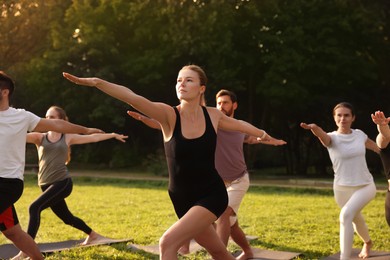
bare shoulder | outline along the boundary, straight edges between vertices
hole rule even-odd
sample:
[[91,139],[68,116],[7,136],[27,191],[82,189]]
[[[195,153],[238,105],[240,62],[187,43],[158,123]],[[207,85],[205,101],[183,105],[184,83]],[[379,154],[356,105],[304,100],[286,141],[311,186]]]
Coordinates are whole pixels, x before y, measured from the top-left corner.
[[206,107],[208,113],[212,119],[213,120],[214,118],[218,120],[220,119],[223,114],[221,114],[223,113],[216,108],[214,107]]
[[210,117],[210,119],[212,123],[215,130],[217,131],[218,127],[219,129],[221,119],[221,117],[222,119],[224,114],[216,108],[212,107],[206,107],[208,113]]

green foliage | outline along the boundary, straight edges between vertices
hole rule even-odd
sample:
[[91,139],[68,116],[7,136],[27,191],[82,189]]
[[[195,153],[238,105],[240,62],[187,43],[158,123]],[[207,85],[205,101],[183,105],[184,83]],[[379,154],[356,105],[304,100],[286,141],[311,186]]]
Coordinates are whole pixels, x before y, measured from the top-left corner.
[[[132,124],[125,113],[129,106],[103,94],[99,91],[73,86],[62,78],[61,71],[67,71],[83,76],[97,76],[126,86],[151,100],[177,104],[174,86],[178,70],[185,64],[194,63],[201,65],[208,72],[209,80],[206,98],[210,106],[214,104],[214,94],[221,88],[231,89],[238,94],[239,100],[238,118],[245,120],[288,142],[283,151],[275,152],[274,163],[286,166],[289,174],[305,174],[309,166],[314,166],[320,174],[329,163],[327,155],[321,147],[298,126],[301,121],[314,122],[330,131],[335,127],[331,117],[331,109],[338,101],[350,101],[356,105],[358,118],[355,127],[363,130],[374,140],[376,132],[369,115],[377,109],[389,110],[387,98],[390,94],[389,57],[390,52],[388,19],[390,11],[387,1],[317,0],[305,1],[265,0],[261,1],[217,0],[200,1],[186,0],[113,0],[37,1],[20,0],[17,4],[9,1],[2,5],[0,36],[0,69],[11,72],[17,83],[14,105],[27,108],[41,116],[52,103],[65,107],[73,122],[117,132]],[[150,132],[135,132],[141,143],[148,143],[140,152],[144,157],[160,147],[160,142],[149,143]],[[254,160],[260,160],[260,164],[269,162],[260,158],[258,148],[251,147],[250,165],[254,165]]]

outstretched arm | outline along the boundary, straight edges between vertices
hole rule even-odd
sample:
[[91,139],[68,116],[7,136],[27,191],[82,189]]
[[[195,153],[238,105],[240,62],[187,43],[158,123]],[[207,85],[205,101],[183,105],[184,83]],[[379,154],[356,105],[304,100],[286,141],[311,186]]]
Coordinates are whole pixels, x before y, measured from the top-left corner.
[[107,94],[130,105],[139,111],[151,118],[153,118],[160,122],[165,122],[167,115],[167,107],[172,108],[165,104],[151,101],[139,95],[138,95],[128,88],[117,84],[112,83],[96,77],[90,78],[80,78],[75,76],[68,73],[63,73],[63,76],[70,81],[76,84],[86,86],[95,87]]
[[79,144],[93,143],[111,139],[114,138],[124,143],[128,137],[124,135],[115,133],[104,133],[102,134],[81,135],[77,134],[70,134],[66,136],[67,142],[68,145]]
[[128,88],[97,78],[80,78],[75,76],[68,73],[63,73],[63,76],[70,81],[75,83],[75,84],[93,87],[95,87],[107,94],[130,105],[147,116],[156,120],[160,123],[163,131],[164,139],[167,140],[169,139],[172,133],[173,126],[175,122],[175,115],[174,111],[172,107],[166,104],[157,102],[153,102],[139,95],[138,95]]
[[371,114],[372,121],[376,124],[377,124],[378,134],[376,138],[376,143],[379,147],[380,148],[386,148],[390,141],[390,133],[389,124],[390,118],[386,118],[383,112],[381,111],[377,111],[373,114]]
[[312,123],[312,124],[301,123],[300,126],[304,129],[309,130],[313,131],[312,132],[320,141],[325,147],[329,147],[331,143],[331,137],[320,127],[315,124]]
[[44,134],[43,133],[35,132],[30,132],[32,133],[27,133],[26,139],[26,143],[29,143],[34,144],[38,146],[40,145]]
[[[255,138],[259,141],[266,142],[273,142],[272,137],[268,135],[266,131],[258,128],[247,122],[242,120],[238,120],[234,118],[227,116],[217,109],[213,108],[207,107],[208,111],[214,122],[217,122],[216,128],[219,128],[230,131],[235,131],[244,133]],[[281,144],[285,144],[284,140],[280,140]]]
[[270,140],[265,141],[258,137],[252,136],[247,136],[244,141],[245,143],[252,144],[261,144],[272,145],[276,146],[285,145],[286,143],[285,141],[280,139],[276,139],[271,136],[268,133],[269,139]]
[[380,153],[380,150],[376,143],[371,139],[369,138],[367,138],[365,145],[366,148],[378,154]]
[[74,124],[64,120],[60,119],[47,119],[41,118],[34,130],[32,131],[37,132],[44,132],[53,131],[61,133],[74,133],[87,134],[100,133],[104,133],[102,130],[94,128],[88,128],[80,125]]
[[131,111],[127,111],[127,114],[137,120],[140,121],[149,127],[154,129],[161,130],[161,126],[158,121],[155,120],[151,118],[145,116],[137,112]]

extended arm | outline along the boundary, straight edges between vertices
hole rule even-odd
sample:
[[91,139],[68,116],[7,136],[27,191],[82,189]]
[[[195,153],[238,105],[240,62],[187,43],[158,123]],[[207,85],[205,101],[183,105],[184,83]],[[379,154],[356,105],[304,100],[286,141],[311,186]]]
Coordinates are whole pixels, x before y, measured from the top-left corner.
[[78,85],[82,85],[86,86],[95,87],[107,94],[130,105],[139,111],[151,118],[153,118],[160,122],[165,122],[167,115],[167,107],[172,108],[165,104],[151,101],[135,93],[128,88],[120,85],[109,82],[99,78],[80,78],[67,73],[63,73],[64,77]]
[[75,84],[93,87],[97,88],[103,92],[109,95],[130,105],[147,116],[156,120],[161,124],[163,131],[164,139],[169,139],[175,122],[175,114],[173,108],[163,103],[153,102],[139,95],[138,95],[128,88],[97,78],[80,78],[67,73],[63,73],[63,76],[70,81],[75,83]]
[[53,131],[61,133],[73,133],[88,134],[99,133],[103,133],[103,131],[99,129],[93,128],[88,128],[80,125],[74,124],[64,120],[60,119],[47,119],[41,118],[34,130],[34,132],[44,132]]
[[331,138],[322,128],[315,124],[311,124],[301,123],[300,126],[304,129],[309,130],[319,139],[322,144],[326,147],[330,146],[331,142]]
[[367,149],[368,149],[378,154],[379,154],[380,150],[376,143],[371,139],[369,138],[367,138],[365,145]]
[[161,130],[161,126],[158,121],[155,120],[151,118],[145,116],[137,112],[131,111],[127,111],[127,114],[135,119],[140,121],[146,125],[147,126],[154,129]]
[[269,139],[270,140],[265,141],[258,137],[252,136],[247,136],[244,141],[245,143],[252,144],[261,144],[272,145],[276,146],[285,145],[286,143],[285,141],[280,139],[276,139],[271,136],[268,133]]
[[241,132],[259,139],[259,140],[263,141],[267,141],[271,140],[271,137],[267,134],[265,130],[260,129],[243,120],[238,120],[227,116],[217,109],[208,107],[209,114],[213,117],[215,122],[218,122],[217,128],[220,128],[225,130]]
[[32,144],[39,145],[41,144],[42,136],[43,138],[43,133],[35,132],[31,132],[33,133],[27,133],[26,139],[26,143],[30,143]]
[[111,139],[114,138],[118,140],[118,141],[125,142],[125,139],[129,137],[121,134],[113,133],[104,133],[102,134],[95,134],[87,135],[71,134],[67,135],[67,141],[68,145],[79,144],[93,143]]

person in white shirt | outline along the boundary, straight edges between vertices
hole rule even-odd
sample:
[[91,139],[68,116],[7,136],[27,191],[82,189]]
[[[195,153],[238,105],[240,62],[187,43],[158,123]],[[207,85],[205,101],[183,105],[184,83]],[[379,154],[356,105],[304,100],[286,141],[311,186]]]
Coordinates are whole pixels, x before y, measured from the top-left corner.
[[336,202],[341,209],[339,217],[340,223],[340,259],[350,259],[353,243],[354,229],[364,242],[363,247],[359,255],[360,258],[368,258],[373,244],[369,235],[368,229],[361,211],[375,196],[376,192],[376,188],[371,174],[368,169],[365,156],[366,152],[366,148],[379,154],[379,149],[373,140],[369,139],[363,131],[356,129],[352,129],[351,126],[355,119],[355,115],[353,107],[350,103],[343,102],[336,105],[333,110],[333,117],[337,127],[336,131],[327,133],[320,127],[313,123],[309,124],[301,123],[301,127],[311,131],[327,149],[333,166],[334,174],[334,182],[333,189]]
[[88,128],[61,120],[51,120],[41,118],[30,112],[23,109],[17,109],[10,106],[10,99],[14,91],[14,81],[5,73],[0,70],[0,199],[0,231],[31,259],[44,259],[38,247],[32,238],[25,232],[21,229],[14,205],[17,200],[21,197],[23,190],[23,177],[25,162],[25,158],[26,138],[27,132],[34,131],[43,132],[52,130],[67,133],[81,133],[86,134],[101,133],[101,130],[93,128]]

